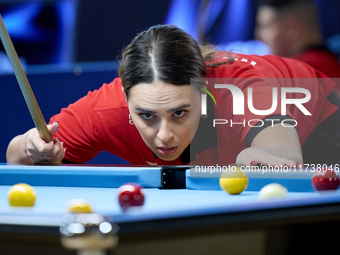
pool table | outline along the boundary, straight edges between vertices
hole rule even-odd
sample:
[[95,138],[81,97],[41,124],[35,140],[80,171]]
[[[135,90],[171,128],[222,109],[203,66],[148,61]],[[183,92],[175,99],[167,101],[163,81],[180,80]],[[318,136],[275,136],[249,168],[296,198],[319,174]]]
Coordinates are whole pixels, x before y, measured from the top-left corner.
[[[299,175],[283,175],[249,174],[249,184],[247,190],[239,195],[230,195],[220,189],[217,176],[200,176],[187,166],[177,167],[92,166],[82,165],[45,166],[41,165],[31,166],[0,164],[0,254],[76,254],[76,251],[66,250],[60,243],[60,226],[64,224],[68,203],[71,199],[80,198],[87,200],[98,214],[105,215],[117,225],[118,245],[113,249],[106,252],[110,254],[269,254],[318,254],[332,251],[340,236],[340,191],[320,193],[314,191],[311,185],[311,174]],[[119,186],[128,182],[135,182],[143,185],[146,199],[143,207],[122,212],[117,199]],[[31,209],[10,208],[7,201],[7,193],[10,187],[17,183],[27,183],[33,186],[37,194],[36,205]],[[289,191],[287,198],[269,201],[259,201],[258,196],[259,189],[268,183],[282,183]]]

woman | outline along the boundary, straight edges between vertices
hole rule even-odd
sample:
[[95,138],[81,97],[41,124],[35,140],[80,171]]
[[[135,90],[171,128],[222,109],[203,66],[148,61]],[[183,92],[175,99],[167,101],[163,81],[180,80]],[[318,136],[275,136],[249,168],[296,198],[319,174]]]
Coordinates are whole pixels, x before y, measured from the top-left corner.
[[[54,138],[53,142],[47,143],[40,139],[35,128],[15,138],[10,142],[7,152],[7,162],[31,164],[41,162],[65,162],[82,163],[88,161],[104,149],[123,158],[133,164],[176,164],[219,164],[253,165],[258,164],[278,166],[295,164],[303,162],[300,143],[316,143],[311,132],[335,114],[338,108],[327,100],[327,96],[331,94],[334,85],[326,82],[318,83],[315,79],[301,84],[283,79],[271,83],[265,78],[288,78],[292,77],[315,78],[324,76],[308,66],[298,62],[273,56],[264,57],[239,55],[209,50],[202,55],[201,49],[192,37],[180,29],[169,24],[152,27],[136,36],[124,51],[118,78],[86,96],[51,118],[49,129]],[[205,78],[237,78],[234,83],[246,94],[248,86],[254,89],[253,106],[260,104],[266,109],[270,108],[272,97],[272,87],[303,87],[311,92],[312,99],[304,105],[313,115],[307,117],[294,105],[287,105],[287,114],[282,118],[296,120],[299,124],[294,128],[294,121],[282,126],[280,121],[258,128],[242,125],[225,126],[217,125],[209,142],[201,141],[207,134],[206,129],[200,128],[208,119],[201,119],[201,93],[207,88],[194,82],[190,86],[190,79],[198,80]],[[222,105],[215,109],[215,118],[244,123],[248,121],[275,115],[275,119],[280,113],[280,108],[267,116],[255,116],[248,109],[242,117],[232,114],[232,95],[228,89],[218,89]],[[320,163],[333,163],[332,159],[322,158]],[[306,156],[315,157],[314,150]],[[317,138],[325,132],[318,131]]]

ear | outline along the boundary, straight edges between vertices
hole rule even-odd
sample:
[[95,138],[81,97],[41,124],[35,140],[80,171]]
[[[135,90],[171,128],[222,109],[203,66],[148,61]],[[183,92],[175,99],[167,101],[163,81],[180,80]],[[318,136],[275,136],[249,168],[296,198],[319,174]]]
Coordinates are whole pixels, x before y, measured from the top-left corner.
[[[198,89],[200,90],[201,94],[206,94],[205,90],[209,89],[208,88],[206,85],[205,86],[203,82],[199,84]],[[208,81],[206,80],[205,79],[205,84],[207,84],[208,86]]]
[[122,85],[122,90],[125,96],[126,102],[128,102],[128,99],[123,86]]

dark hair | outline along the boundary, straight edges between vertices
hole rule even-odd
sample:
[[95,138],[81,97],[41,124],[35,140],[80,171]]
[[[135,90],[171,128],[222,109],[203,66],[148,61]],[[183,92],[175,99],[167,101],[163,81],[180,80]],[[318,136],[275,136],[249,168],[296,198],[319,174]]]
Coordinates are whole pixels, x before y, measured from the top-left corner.
[[124,50],[122,54],[122,61],[118,71],[123,84],[125,94],[128,97],[130,89],[135,85],[141,83],[151,83],[156,79],[168,83],[176,85],[189,85],[191,78],[197,79],[204,78],[207,74],[207,68],[199,46],[195,40],[188,34],[184,31],[173,25],[160,25],[149,28],[148,30],[138,34]]

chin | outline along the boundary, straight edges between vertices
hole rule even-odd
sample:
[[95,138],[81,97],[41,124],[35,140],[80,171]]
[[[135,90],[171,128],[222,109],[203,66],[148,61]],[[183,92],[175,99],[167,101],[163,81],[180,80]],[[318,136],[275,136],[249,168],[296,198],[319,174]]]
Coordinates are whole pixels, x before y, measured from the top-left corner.
[[163,155],[158,152],[156,148],[154,151],[153,149],[154,154],[159,158],[165,161],[171,161],[175,160],[179,158],[183,152],[182,150],[180,154],[178,151],[172,155]]
[[164,156],[156,154],[159,158],[165,161],[171,161],[176,160],[179,156],[174,155],[176,156]]

